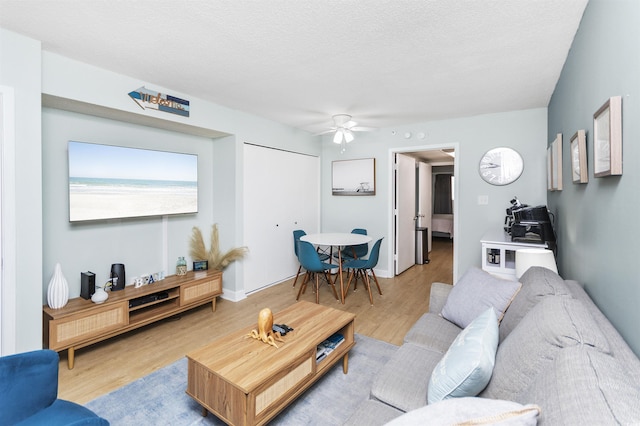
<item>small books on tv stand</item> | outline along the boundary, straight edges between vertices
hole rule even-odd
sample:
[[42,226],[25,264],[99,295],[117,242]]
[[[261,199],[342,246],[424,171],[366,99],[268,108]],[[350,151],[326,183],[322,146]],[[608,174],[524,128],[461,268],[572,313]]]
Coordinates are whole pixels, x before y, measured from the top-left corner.
[[316,359],[316,363],[321,361],[341,344],[345,341],[344,337],[341,333],[336,333],[328,338],[317,346]]

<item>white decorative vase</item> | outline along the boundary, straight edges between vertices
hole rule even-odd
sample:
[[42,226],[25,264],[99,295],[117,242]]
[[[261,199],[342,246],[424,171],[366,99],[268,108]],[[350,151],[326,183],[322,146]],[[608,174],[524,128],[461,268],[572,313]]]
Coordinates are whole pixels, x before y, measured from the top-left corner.
[[91,299],[94,303],[98,304],[102,303],[108,299],[108,294],[104,289],[104,287],[97,287],[95,288],[95,292],[92,296]]
[[69,297],[69,290],[67,281],[62,272],[61,266],[58,262],[55,266],[53,274],[48,285],[47,298],[48,306],[53,309],[59,309],[63,307],[67,304]]

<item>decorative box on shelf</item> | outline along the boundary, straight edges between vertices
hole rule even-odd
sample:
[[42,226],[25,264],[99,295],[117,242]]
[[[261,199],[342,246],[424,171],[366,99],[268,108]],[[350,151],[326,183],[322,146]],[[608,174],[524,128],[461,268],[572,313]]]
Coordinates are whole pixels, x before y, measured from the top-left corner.
[[513,242],[510,235],[503,231],[497,231],[495,232],[489,232],[484,235],[481,240],[482,248],[482,269],[498,277],[511,280],[517,280],[515,269],[516,250],[524,248],[548,248],[546,243]]

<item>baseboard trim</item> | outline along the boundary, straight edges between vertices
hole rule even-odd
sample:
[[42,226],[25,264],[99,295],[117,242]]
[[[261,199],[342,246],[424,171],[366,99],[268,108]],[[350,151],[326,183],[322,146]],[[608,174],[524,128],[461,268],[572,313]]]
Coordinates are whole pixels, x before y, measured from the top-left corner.
[[226,288],[223,288],[223,293],[220,297],[226,300],[232,301],[233,302],[237,302],[242,300],[247,298],[245,297],[247,297],[244,291],[240,292],[231,290]]

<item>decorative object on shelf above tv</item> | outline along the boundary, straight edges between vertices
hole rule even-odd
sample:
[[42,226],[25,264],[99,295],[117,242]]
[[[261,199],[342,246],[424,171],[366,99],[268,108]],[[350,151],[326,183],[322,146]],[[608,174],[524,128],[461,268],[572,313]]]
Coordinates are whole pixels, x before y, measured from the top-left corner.
[[68,145],[69,189],[69,222],[197,213],[198,203],[197,155],[70,141]]

